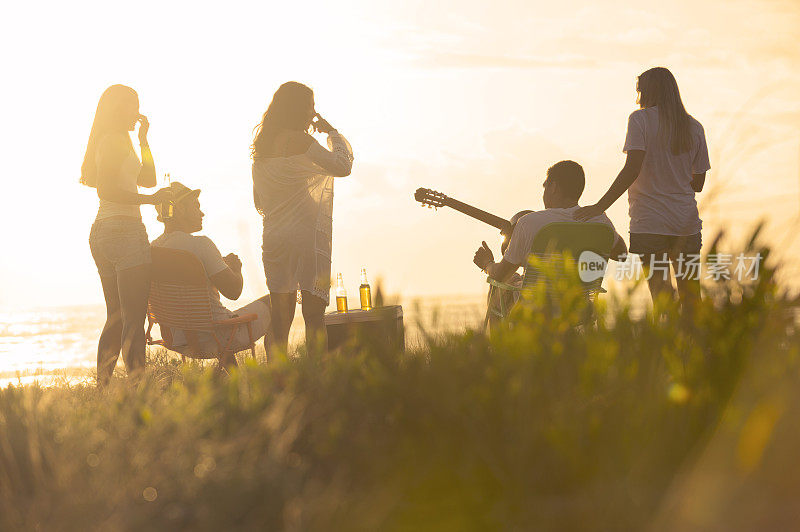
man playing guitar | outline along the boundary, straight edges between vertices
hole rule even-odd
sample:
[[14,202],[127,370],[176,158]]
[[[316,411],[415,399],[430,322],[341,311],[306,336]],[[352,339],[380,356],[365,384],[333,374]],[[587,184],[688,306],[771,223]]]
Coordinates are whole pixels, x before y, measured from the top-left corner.
[[[517,220],[506,249],[500,262],[495,262],[493,254],[486,242],[475,252],[473,262],[491,277],[499,281],[507,281],[521,265],[525,264],[536,234],[545,226],[554,222],[575,222],[573,214],[579,207],[578,202],[585,186],[585,176],[583,168],[575,161],[566,160],[557,163],[548,169],[544,184],[543,201],[545,209],[541,211],[534,211],[523,215]],[[624,260],[627,250],[625,243],[621,236],[615,231],[615,239],[610,258],[614,260]],[[615,228],[604,212],[586,222],[602,223]]]

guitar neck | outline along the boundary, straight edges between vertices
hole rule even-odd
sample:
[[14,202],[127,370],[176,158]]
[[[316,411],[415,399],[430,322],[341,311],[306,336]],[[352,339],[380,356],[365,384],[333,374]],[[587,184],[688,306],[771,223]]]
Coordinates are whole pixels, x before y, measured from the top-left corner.
[[477,208],[449,197],[442,202],[447,206],[468,216],[481,221],[498,229],[505,234],[510,230],[511,225],[509,221]]

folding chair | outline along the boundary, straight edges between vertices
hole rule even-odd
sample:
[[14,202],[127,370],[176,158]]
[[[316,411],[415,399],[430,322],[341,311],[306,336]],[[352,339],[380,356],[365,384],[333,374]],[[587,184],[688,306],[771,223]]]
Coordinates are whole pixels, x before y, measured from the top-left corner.
[[[222,366],[229,367],[236,364],[234,345],[235,335],[243,325],[248,333],[250,351],[255,359],[255,346],[251,324],[259,317],[255,313],[243,315],[223,320],[214,320],[212,316],[210,291],[211,287],[202,263],[195,255],[187,251],[151,246],[152,268],[151,286],[148,303],[148,326],[146,336],[148,345],[159,345],[175,351],[171,328],[181,329],[185,333],[188,348],[181,347],[182,358],[188,357],[201,359],[218,358]],[[217,350],[211,353],[201,347],[198,333],[206,333],[215,339]],[[160,325],[162,339],[158,340],[151,338],[151,331],[154,324]],[[228,339],[220,338],[220,327],[230,327]]]
[[[572,276],[578,272],[580,254],[586,251],[592,251],[606,260],[610,257],[615,237],[613,229],[606,224],[577,222],[556,222],[547,225],[538,232],[534,239],[528,261],[525,266],[521,287],[498,281],[490,277],[486,279],[490,286],[485,326],[492,322],[496,322],[507,317],[513,305],[508,303],[517,299],[508,296],[530,289],[544,290],[546,296],[552,299],[558,297],[558,292],[554,286],[561,278]],[[603,276],[588,282],[576,279],[582,286],[584,296],[590,304],[595,300],[598,294],[606,292],[602,287]],[[500,309],[491,308],[492,297],[498,297]]]

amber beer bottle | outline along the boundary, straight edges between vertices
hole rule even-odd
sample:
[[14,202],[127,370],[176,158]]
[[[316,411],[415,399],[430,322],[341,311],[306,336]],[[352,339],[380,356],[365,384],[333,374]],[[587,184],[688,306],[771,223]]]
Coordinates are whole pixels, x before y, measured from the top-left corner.
[[343,284],[342,274],[338,272],[337,277],[336,297],[337,311],[345,314],[348,310],[347,297],[346,290]]
[[164,221],[171,220],[174,216],[174,203],[171,201],[168,201],[161,203],[160,207],[161,219]]
[[361,268],[361,282],[359,290],[360,296],[361,310],[368,311],[372,309],[371,296],[371,290],[368,281],[366,273],[365,268]]
[[[161,208],[161,213],[162,219],[167,220],[171,220],[174,216],[174,204],[171,200],[166,202],[162,203]],[[169,173],[164,173],[164,180],[166,183],[166,187],[171,187],[171,178]]]

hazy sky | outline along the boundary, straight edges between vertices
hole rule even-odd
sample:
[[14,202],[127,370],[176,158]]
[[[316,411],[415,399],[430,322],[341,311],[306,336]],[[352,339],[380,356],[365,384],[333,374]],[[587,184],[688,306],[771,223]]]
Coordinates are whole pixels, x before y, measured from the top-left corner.
[[[583,203],[596,202],[620,168],[627,115],[635,109],[635,77],[650,66],[667,66],[675,73],[688,111],[705,125],[712,160],[707,189],[701,196],[706,240],[719,227],[744,231],[760,218],[771,219],[767,233],[793,261],[800,256],[800,245],[794,240],[800,208],[800,3],[795,0],[636,2],[341,1],[333,3],[211,2],[102,2],[14,3],[5,5],[0,27],[2,61],[0,150],[4,165],[0,215],[3,243],[0,265],[0,306],[102,303],[100,283],[88,247],[89,230],[97,208],[96,192],[78,184],[79,171],[97,100],[108,84],[125,83],[139,91],[142,112],[150,118],[150,141],[158,173],[201,189],[206,231],[224,253],[236,251],[245,263],[245,293],[255,297],[266,292],[260,258],[260,219],[252,205],[249,148],[254,128],[279,83],[293,79],[314,88],[318,109],[351,141],[356,159],[352,176],[336,180],[333,273],[341,272],[353,292],[360,267],[384,278],[387,291],[408,294],[478,293],[486,289],[483,275],[470,262],[481,239],[497,244],[497,232],[450,210],[422,210],[411,198],[417,186],[430,187],[505,217],[525,208],[541,209],[541,185],[547,166],[567,157],[584,164],[588,181]],[[627,202],[624,197],[608,212],[621,234],[628,234]],[[161,233],[152,206],[141,208],[151,239]]]

